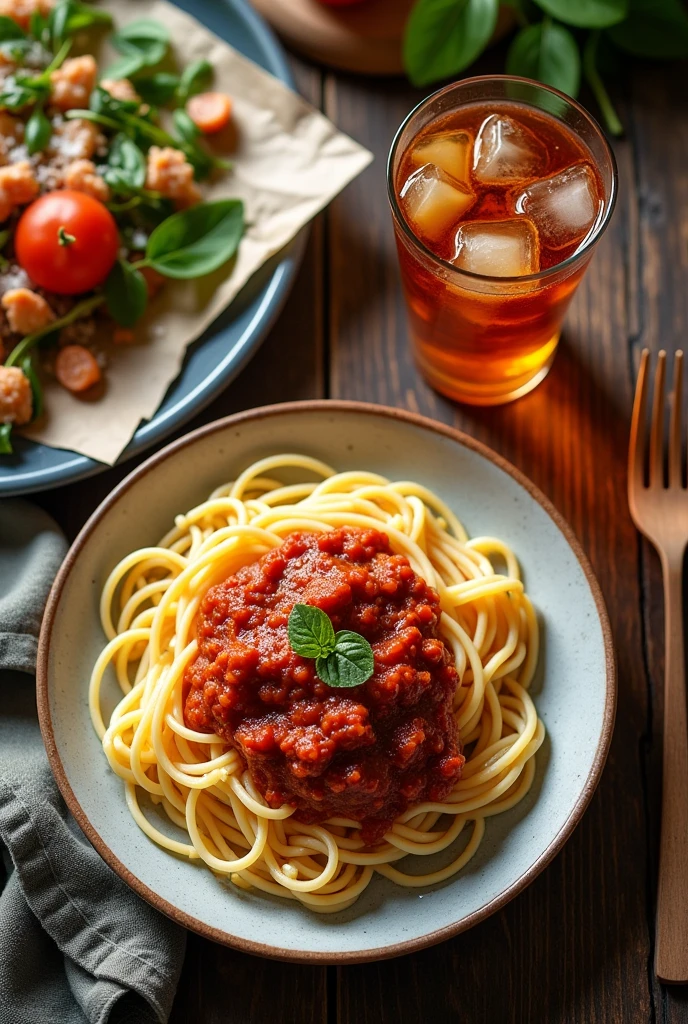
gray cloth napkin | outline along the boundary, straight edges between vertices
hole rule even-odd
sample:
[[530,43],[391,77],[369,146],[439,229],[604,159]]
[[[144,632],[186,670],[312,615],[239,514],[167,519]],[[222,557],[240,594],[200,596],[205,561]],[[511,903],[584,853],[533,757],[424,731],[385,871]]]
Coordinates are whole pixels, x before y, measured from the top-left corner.
[[167,1021],[184,957],[185,932],[145,903],[115,875],[90,845],[68,813],[48,765],[36,716],[34,674],[40,621],[50,586],[65,552],[66,544],[55,523],[39,509],[21,501],[0,501],[0,855],[0,1024],[150,1024]]

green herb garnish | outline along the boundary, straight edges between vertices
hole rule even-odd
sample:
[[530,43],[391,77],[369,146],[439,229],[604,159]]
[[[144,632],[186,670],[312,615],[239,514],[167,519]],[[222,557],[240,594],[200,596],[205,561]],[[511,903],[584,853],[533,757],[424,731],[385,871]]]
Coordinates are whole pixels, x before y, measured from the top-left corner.
[[372,649],[368,641],[358,633],[347,630],[335,632],[329,616],[320,608],[303,604],[296,604],[291,611],[288,622],[288,636],[291,647],[299,656],[315,659],[317,676],[327,685],[336,688],[344,688],[362,685],[372,676],[374,669],[374,658]]
[[223,199],[210,202],[202,203],[168,217],[152,231],[147,244],[145,256],[136,266],[150,266],[164,276],[177,279],[188,279],[204,276],[216,270],[235,255],[244,229],[244,213],[243,202],[238,199]]
[[[606,65],[605,55],[614,48],[636,56],[654,59],[674,59],[688,56],[688,11],[681,0],[505,0],[514,11],[520,27],[507,54],[506,67],[507,73],[537,79],[574,97],[578,94],[582,71],[596,99],[608,130],[616,136],[623,130],[600,73],[600,65]],[[404,44],[404,62],[409,77],[414,84],[421,86],[460,75],[483,51],[493,37],[500,0],[416,0],[407,22]]]
[[118,258],[105,283],[104,290],[108,312],[119,325],[129,328],[133,326],[145,311],[148,299],[148,293],[145,280],[140,271],[130,263]]

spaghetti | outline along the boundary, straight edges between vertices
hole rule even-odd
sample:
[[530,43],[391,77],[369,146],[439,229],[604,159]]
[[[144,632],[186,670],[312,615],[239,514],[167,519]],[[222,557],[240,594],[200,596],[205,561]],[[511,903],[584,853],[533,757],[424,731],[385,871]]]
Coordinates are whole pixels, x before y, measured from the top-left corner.
[[[392,482],[368,472],[335,473],[329,466],[303,455],[278,455],[254,463],[233,482],[214,491],[206,502],[176,518],[174,528],[156,545],[126,556],[109,576],[101,597],[101,619],[108,641],[92,672],[89,697],[92,720],[113,771],[123,780],[128,808],[141,829],[161,847],[193,860],[200,860],[238,886],[298,900],[316,912],[334,912],[350,906],[378,873],[403,886],[429,886],[443,881],[462,869],[478,849],[488,817],[510,809],[526,795],[534,778],[535,754],[545,737],[528,689],[538,660],[538,620],[521,583],[516,557],[502,541],[488,537],[468,539],[460,522],[439,498],[415,482]],[[184,676],[198,650],[195,628],[204,594],[212,587],[280,545],[294,531],[320,533],[342,527],[360,527],[386,533],[393,553],[405,555],[414,571],[440,594],[439,634],[454,655],[458,679],[453,708],[467,762],[445,801],[419,803],[400,814],[375,847],[365,846],[358,821],[336,817],[312,826],[295,819],[293,806],[270,807],[262,797],[239,752],[215,734],[190,729],[184,719]],[[435,855],[451,847],[470,822],[468,843],[443,866],[423,874],[409,874],[395,865],[404,858]],[[101,683],[110,665],[124,694],[106,726],[101,709]],[[142,790],[184,834],[173,839],[151,823],[138,801]],[[296,471],[322,478],[320,483],[283,484],[273,476]],[[504,562],[506,573],[495,572],[494,561]]]

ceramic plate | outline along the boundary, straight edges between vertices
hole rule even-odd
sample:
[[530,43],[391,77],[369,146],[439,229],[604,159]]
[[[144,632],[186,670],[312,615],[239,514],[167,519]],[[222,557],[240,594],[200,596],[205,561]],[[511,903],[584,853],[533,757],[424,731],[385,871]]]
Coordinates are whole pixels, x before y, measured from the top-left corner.
[[[233,380],[258,348],[275,320],[288,294],[301,261],[306,235],[303,231],[297,239],[258,271],[228,308],[189,350],[181,370],[152,419],[140,425],[130,443],[120,457],[120,462],[160,442],[196,414]],[[176,0],[178,6],[192,14],[212,31],[292,88],[294,84],[284,53],[268,27],[245,0]],[[39,444],[22,438],[16,438],[16,455],[0,459],[0,497],[51,488],[106,470],[108,466],[80,454]]]
[[[484,446],[447,427],[404,412],[356,403],[306,402],[254,410],[206,426],[157,453],[129,476],[95,512],[71,549],[51,593],[41,639],[38,678],[40,720],[52,767],[66,800],[82,828],[106,861],[142,896],[182,924],[210,938],[254,953],[302,962],[357,962],[405,953],[446,938],[484,919],[523,889],[558,852],[580,818],[599,779],[610,742],[615,708],[615,667],[609,627],[602,597],[589,565],[568,525],[527,479]],[[547,732],[531,794],[511,811],[487,820],[486,837],[464,872],[432,890],[403,889],[377,877],[348,911],[320,916],[295,903],[239,891],[198,864],[180,860],[156,846],[139,830],[127,811],[121,780],[111,773],[89,720],[86,691],[92,666],[105,641],[98,620],[98,601],[103,582],[114,565],[131,550],[156,542],[168,529],[175,515],[192,507],[256,459],[281,451],[298,451],[326,461],[339,470],[367,469],[394,479],[414,479],[434,490],[452,507],[472,534],[497,534],[513,548],[522,563],[527,589],[541,617],[544,645],[533,693]],[[117,700],[116,682],[106,679],[108,712]]]

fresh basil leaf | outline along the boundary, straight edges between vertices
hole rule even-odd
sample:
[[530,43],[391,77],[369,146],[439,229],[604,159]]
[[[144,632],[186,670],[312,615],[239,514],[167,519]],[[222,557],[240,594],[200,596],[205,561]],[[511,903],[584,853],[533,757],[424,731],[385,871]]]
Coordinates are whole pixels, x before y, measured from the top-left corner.
[[132,78],[147,66],[145,58],[141,52],[136,52],[129,54],[123,55],[107,68],[104,77],[111,79]]
[[418,0],[411,11],[406,26],[403,47],[404,63],[408,74],[414,85],[422,86],[438,80],[454,76],[474,62],[486,46],[495,29],[499,4],[497,0]]
[[45,149],[51,139],[52,133],[52,125],[50,120],[41,107],[37,106],[33,111],[26,124],[24,139],[30,155],[32,155]]
[[187,142],[194,142],[203,134],[187,112],[182,109],[176,109],[173,113],[173,120],[176,131],[181,140]]
[[166,54],[170,40],[169,30],[161,22],[144,18],[129,23],[112,35],[111,43],[121,54],[139,57],[145,65],[152,66],[160,62]]
[[124,327],[131,327],[138,321],[145,311],[148,299],[148,294],[145,280],[140,271],[124,260],[118,259],[107,278],[104,287],[107,308],[110,314],[117,323]]
[[613,27],[609,33],[611,39],[621,49],[635,56],[653,59],[676,59],[688,56],[688,13],[680,0],[632,0],[628,17],[624,22]]
[[316,658],[330,654],[334,651],[336,642],[334,628],[328,615],[320,608],[303,604],[296,604],[292,609],[288,622],[288,637],[290,645],[295,652],[303,657],[310,658]]
[[[616,24],[624,20],[628,14],[629,0],[534,0],[540,8],[552,16],[567,24],[582,28],[605,28]],[[661,6],[662,0],[654,0]]]
[[54,7],[49,19],[49,25],[54,43],[60,44],[65,38],[73,35],[77,32],[96,26],[111,26],[113,17],[106,11],[77,0],[61,0]]
[[143,77],[135,77],[134,84],[137,92],[146,103],[158,106],[165,106],[176,94],[180,84],[180,79],[177,75],[165,72],[159,72]]
[[14,20],[4,15],[0,16],[0,42],[5,42],[11,40],[26,39],[26,34]]
[[146,250],[146,262],[164,276],[180,279],[188,279],[204,276],[219,268],[235,254],[244,229],[243,202],[237,199],[224,199],[196,205],[169,217],[152,232]]
[[0,423],[0,454],[13,454],[13,449],[11,441],[12,427],[14,426],[10,423]]
[[358,633],[346,630],[337,632],[334,650],[329,655],[316,659],[316,671],[320,679],[329,686],[338,688],[359,686],[366,682],[374,673],[374,658],[372,649],[368,641]]
[[207,89],[212,82],[214,71],[212,64],[208,60],[200,59],[189,63],[182,73],[178,89],[178,97],[181,103],[185,103],[188,98]]
[[546,19],[541,22],[528,26],[520,31],[513,39],[506,58],[506,73],[531,78],[558,89],[573,97],[577,96],[580,85],[581,69],[581,61],[577,43],[570,31],[563,26]]
[[89,102],[89,108],[96,113],[103,114],[114,117],[119,117],[124,114],[135,114],[140,106],[136,100],[121,100],[114,97],[105,89],[98,84],[91,94]]
[[105,173],[105,179],[110,186],[115,189],[123,187],[143,188],[146,176],[146,159],[143,152],[127,135],[120,133],[113,139],[108,158],[108,167]]
[[32,355],[27,355],[21,361],[19,365],[22,371],[27,378],[31,387],[32,397],[32,412],[31,421],[38,419],[42,414],[44,409],[43,396],[43,389],[34,364]]
[[48,47],[50,42],[49,17],[44,16],[37,10],[32,12],[29,23],[29,35],[43,46]]
[[4,91],[0,95],[0,108],[5,108],[13,110],[19,109],[29,104],[35,103],[44,94],[34,88],[24,86],[18,81],[8,85],[6,80],[6,86]]

